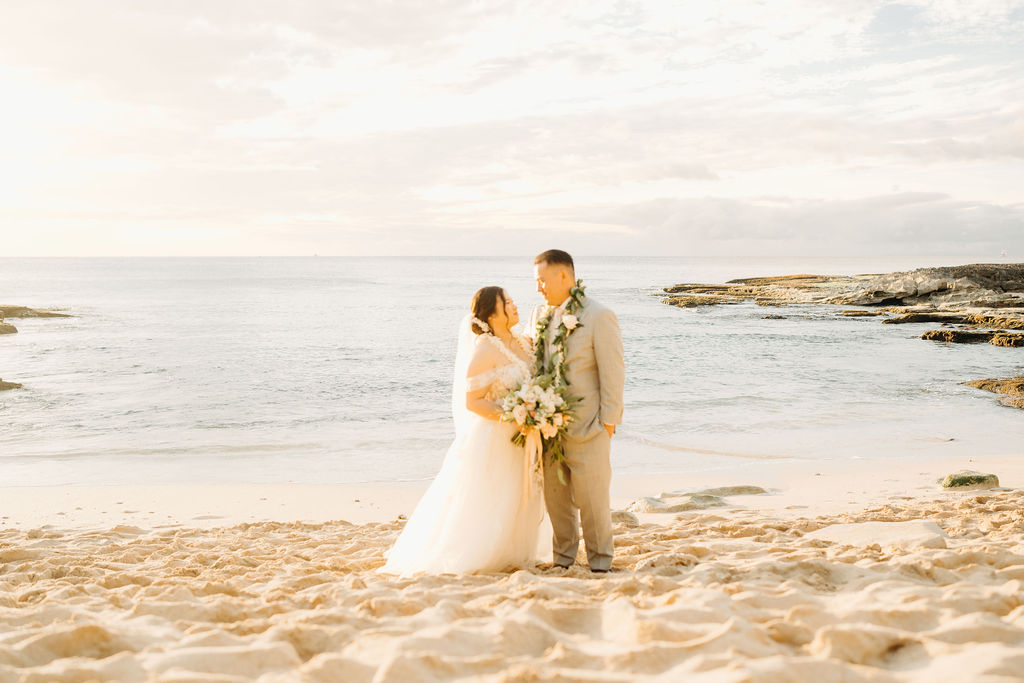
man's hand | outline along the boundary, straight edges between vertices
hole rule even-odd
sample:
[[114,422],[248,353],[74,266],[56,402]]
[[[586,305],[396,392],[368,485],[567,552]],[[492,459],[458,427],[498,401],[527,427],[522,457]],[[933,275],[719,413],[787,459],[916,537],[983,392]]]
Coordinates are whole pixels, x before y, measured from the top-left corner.
[[604,424],[605,429],[608,431],[609,437],[613,436],[615,432],[615,425],[609,424]]

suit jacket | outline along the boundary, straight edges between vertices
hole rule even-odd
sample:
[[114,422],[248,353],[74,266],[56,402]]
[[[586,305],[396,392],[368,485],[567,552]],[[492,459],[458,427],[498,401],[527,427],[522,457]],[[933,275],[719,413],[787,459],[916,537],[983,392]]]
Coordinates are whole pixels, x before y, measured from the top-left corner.
[[[565,377],[569,383],[569,393],[582,399],[576,406],[576,416],[567,429],[568,438],[579,441],[586,441],[601,433],[605,424],[618,425],[622,422],[625,369],[620,328],[616,314],[589,296],[585,296],[577,317],[581,325],[569,334],[566,341],[567,372]],[[536,330],[536,323],[547,306],[541,305],[534,309],[530,320],[531,330]],[[534,343],[546,344],[546,340],[539,335]]]

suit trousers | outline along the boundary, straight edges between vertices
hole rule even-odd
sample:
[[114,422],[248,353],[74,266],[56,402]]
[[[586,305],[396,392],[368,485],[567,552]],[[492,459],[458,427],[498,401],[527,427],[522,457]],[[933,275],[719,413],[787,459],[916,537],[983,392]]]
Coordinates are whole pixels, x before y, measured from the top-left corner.
[[556,565],[569,566],[575,563],[580,539],[579,526],[581,521],[589,565],[592,570],[607,570],[611,568],[613,556],[613,540],[609,490],[611,477],[610,454],[611,437],[603,427],[598,435],[582,442],[568,438],[563,442],[565,461],[561,466],[565,483],[559,480],[557,468],[548,454],[544,455],[544,486],[545,502],[553,530],[553,558]]

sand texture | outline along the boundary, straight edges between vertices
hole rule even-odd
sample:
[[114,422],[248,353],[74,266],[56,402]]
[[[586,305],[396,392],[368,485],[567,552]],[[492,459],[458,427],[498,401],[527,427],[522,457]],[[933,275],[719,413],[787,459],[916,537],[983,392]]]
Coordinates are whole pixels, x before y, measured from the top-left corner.
[[[781,520],[756,510],[692,511],[659,523],[617,524],[615,572],[594,576],[581,567],[483,575],[396,579],[375,573],[403,522],[365,524],[264,522],[211,529],[142,529],[124,525],[101,531],[60,531],[53,528],[0,530],[0,681],[431,681],[435,680],[726,681],[1011,681],[1024,673],[1024,492],[1015,490],[901,500],[855,513]],[[915,521],[935,523],[944,543],[912,542],[921,524],[892,526],[910,533],[884,532],[876,544],[870,527],[842,527],[840,543],[807,535],[831,525]]]

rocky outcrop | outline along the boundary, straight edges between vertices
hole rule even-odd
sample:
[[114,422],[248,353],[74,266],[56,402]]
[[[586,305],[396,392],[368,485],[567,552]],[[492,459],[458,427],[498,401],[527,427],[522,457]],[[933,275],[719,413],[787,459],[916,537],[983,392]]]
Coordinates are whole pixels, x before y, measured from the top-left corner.
[[986,343],[991,341],[995,333],[990,331],[984,332],[962,330],[946,329],[944,330],[934,330],[926,332],[921,336],[921,339],[928,340],[952,343]]
[[970,470],[961,470],[961,471],[947,475],[941,483],[942,487],[948,489],[973,490],[980,489],[999,488],[999,480],[997,476],[993,474],[986,474]]
[[[1021,308],[1021,313],[1010,317],[1024,325],[1024,264],[976,264],[952,267],[926,268],[898,273],[839,276],[801,274],[775,277],[747,278],[732,280],[723,285],[695,284],[679,284],[663,289],[667,295],[664,303],[685,307],[751,300],[768,305],[821,303],[868,306],[918,306],[956,310],[966,308],[983,309]],[[702,295],[709,298],[691,302],[688,298]]]
[[1024,409],[1024,376],[1004,379],[992,378],[971,381],[963,383],[969,386],[999,394],[1001,394],[999,402],[1006,406]]
[[4,316],[2,311],[0,311],[0,334],[7,334],[16,333],[17,329],[13,325],[4,322]]
[[824,303],[829,299],[857,286],[874,276],[830,276],[799,274],[787,276],[735,279],[723,285],[703,284],[679,284],[663,289],[668,296],[662,301],[670,305],[688,308],[698,306],[743,302],[751,300],[760,305],[774,305]]
[[930,323],[959,324],[965,324],[969,316],[965,313],[942,311],[932,311],[928,312],[912,312],[882,320],[882,324]]
[[1024,330],[1024,309],[1020,312],[1012,315],[999,315],[967,314],[965,322],[978,327],[997,329],[1015,329]]
[[22,306],[6,305],[0,305],[0,320],[7,318],[53,317],[71,317],[70,315],[63,313],[38,309],[34,309]]
[[996,346],[1009,347],[1024,347],[1024,333],[1015,332],[987,331],[979,331],[956,329],[945,329],[943,330],[934,330],[924,333],[921,338],[927,340],[956,343],[990,343]]
[[1024,333],[1001,332],[993,335],[990,341],[990,343],[996,346],[1009,347],[1024,347]]
[[740,303],[743,299],[734,297],[724,296],[681,295],[665,297],[664,303],[674,306],[684,308],[691,308],[714,305],[725,304],[733,304]]
[[991,308],[1024,306],[1024,264],[974,264],[961,266],[920,269],[882,275],[833,298],[832,303],[847,305],[910,305],[926,303],[934,305],[951,304]]
[[885,315],[887,311],[879,310],[853,309],[851,310],[842,310],[838,311],[838,315],[845,317],[873,317]]
[[22,387],[22,385],[18,383],[10,382],[6,382],[0,379],[0,391],[5,390],[17,389]]

